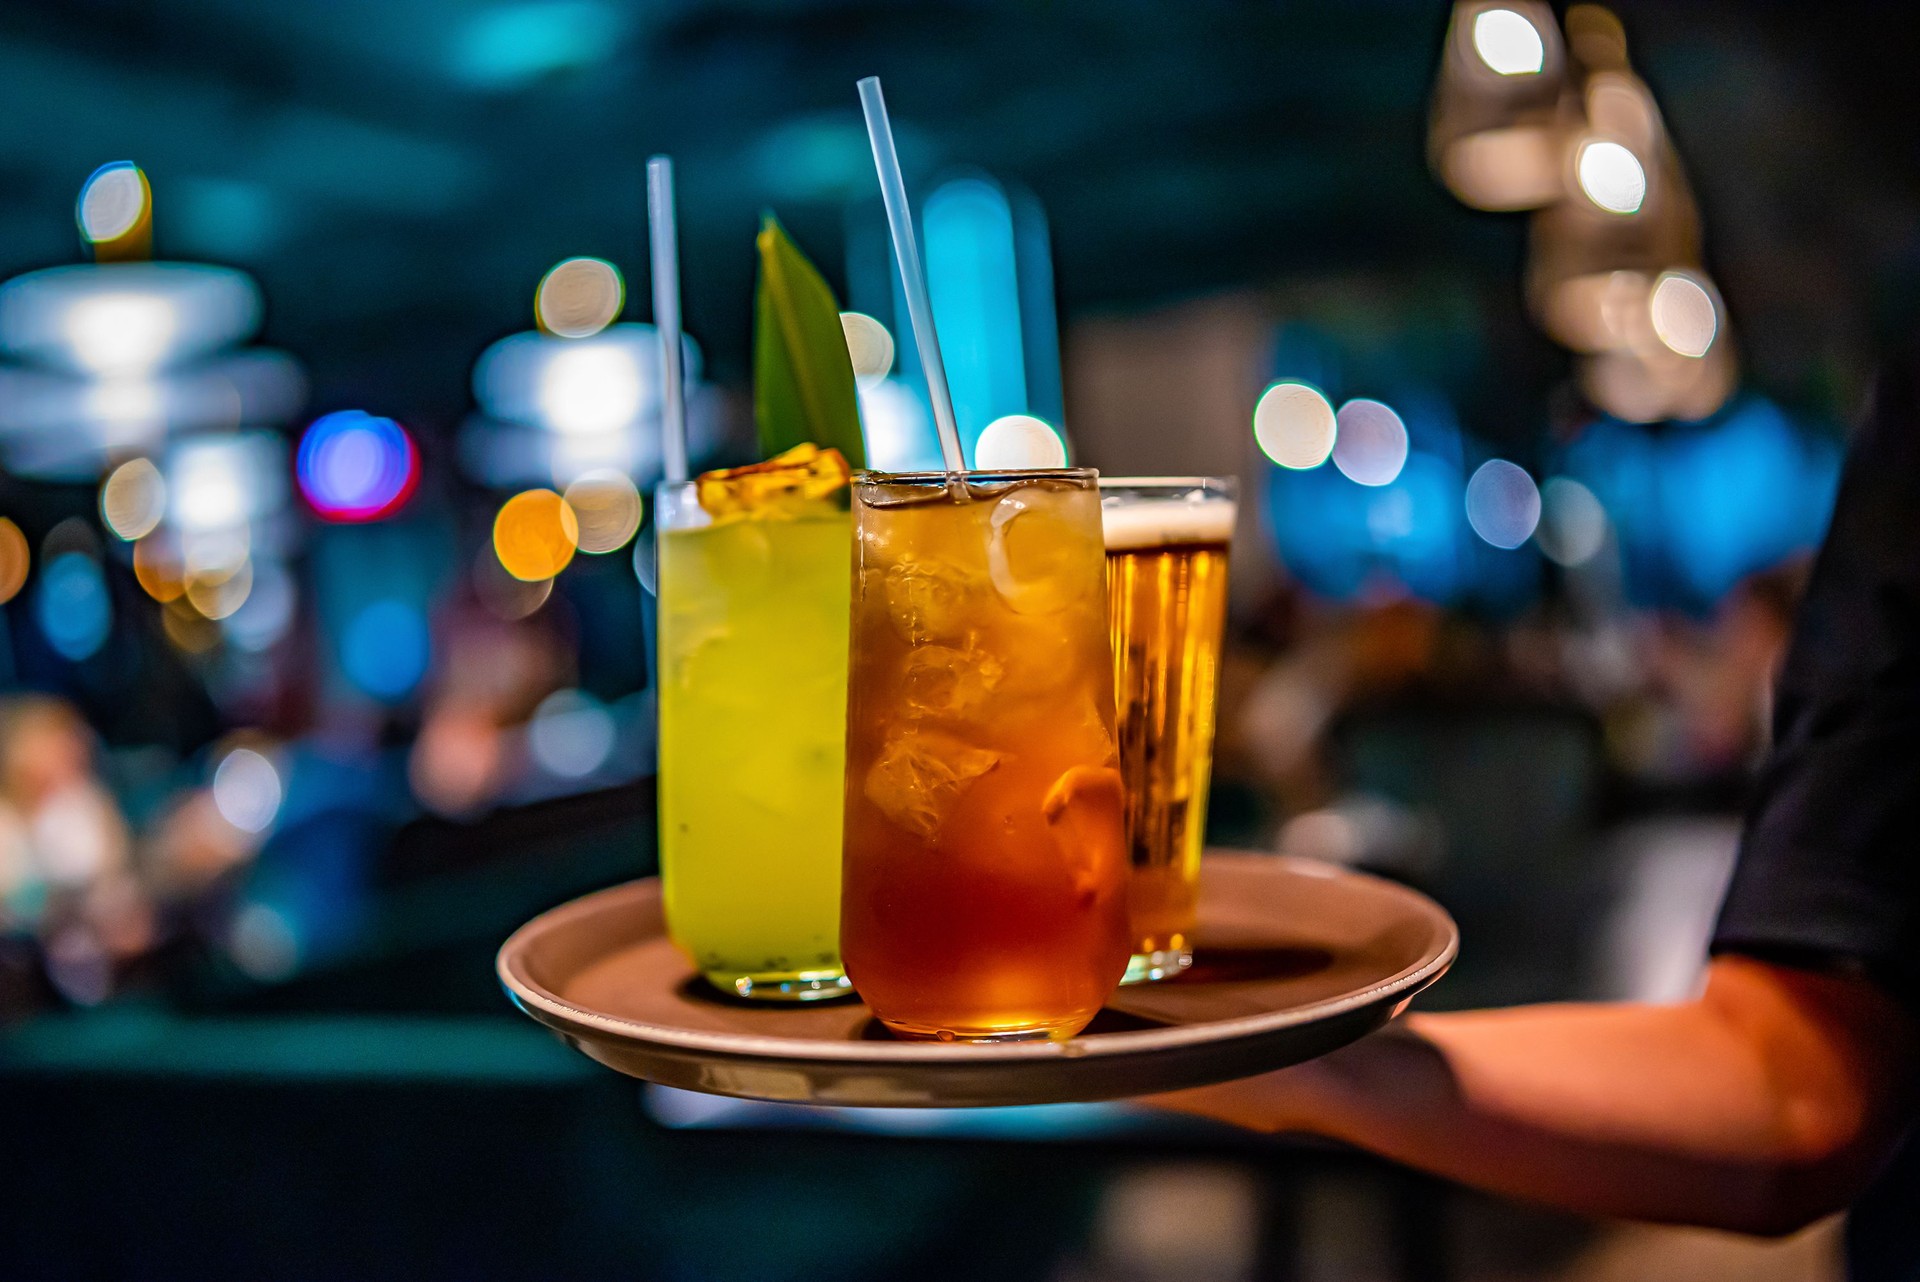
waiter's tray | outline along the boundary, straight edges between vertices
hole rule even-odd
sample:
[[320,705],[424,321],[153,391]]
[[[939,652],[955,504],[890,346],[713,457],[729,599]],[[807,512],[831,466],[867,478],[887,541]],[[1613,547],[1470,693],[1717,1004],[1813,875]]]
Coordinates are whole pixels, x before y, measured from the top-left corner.
[[1208,1084],[1295,1064],[1329,1052],[1384,1025],[1447,970],[1457,952],[1458,930],[1443,909],[1413,890],[1379,879],[1289,857],[1222,852],[1203,860],[1195,964],[1177,979],[1119,989],[1088,1030],[1068,1041],[953,1044],[896,1041],[855,998],[813,1005],[750,1004],[720,997],[704,984],[665,935],[659,881],[646,878],[587,895],[534,918],[510,937],[498,954],[497,973],[514,1004],[585,1054],[620,1072],[664,1085],[736,1097],[850,1106],[965,1107],[1092,1101]]

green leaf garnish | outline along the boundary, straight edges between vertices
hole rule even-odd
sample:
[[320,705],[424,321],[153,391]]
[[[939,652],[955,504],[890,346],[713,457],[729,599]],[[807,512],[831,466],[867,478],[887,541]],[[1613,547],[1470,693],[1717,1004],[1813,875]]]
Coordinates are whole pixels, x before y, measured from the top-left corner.
[[769,459],[804,442],[838,450],[854,469],[865,465],[854,375],[837,302],[820,273],[768,213],[756,240],[759,256],[755,326],[754,401],[761,456]]

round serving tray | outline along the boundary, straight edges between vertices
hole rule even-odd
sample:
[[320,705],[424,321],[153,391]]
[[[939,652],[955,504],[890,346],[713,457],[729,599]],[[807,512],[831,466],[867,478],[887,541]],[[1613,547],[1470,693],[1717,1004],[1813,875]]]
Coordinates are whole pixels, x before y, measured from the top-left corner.
[[1385,1024],[1449,967],[1457,949],[1458,931],[1446,912],[1416,891],[1379,879],[1283,856],[1221,853],[1203,860],[1195,966],[1177,979],[1119,989],[1089,1029],[1070,1041],[973,1045],[895,1041],[855,998],[813,1005],[769,1005],[722,997],[702,982],[666,936],[657,880],[634,881],[577,899],[533,919],[508,939],[497,956],[498,975],[514,1004],[583,1053],[625,1074],[674,1087],[738,1097],[852,1106],[962,1107],[1089,1101],[1200,1085],[1259,1073],[1322,1055]]

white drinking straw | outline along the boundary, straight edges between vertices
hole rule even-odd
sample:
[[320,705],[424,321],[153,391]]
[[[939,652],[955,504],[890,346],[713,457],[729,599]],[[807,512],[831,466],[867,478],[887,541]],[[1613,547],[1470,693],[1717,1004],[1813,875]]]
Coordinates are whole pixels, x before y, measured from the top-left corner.
[[661,356],[662,394],[662,450],[664,479],[669,483],[684,483],[688,477],[686,420],[682,370],[682,333],[677,255],[677,239],[671,158],[661,154],[647,161],[648,199],[654,318]]
[[964,472],[966,465],[937,338],[924,270],[920,259],[902,174],[878,77],[868,77],[857,82],[913,330],[948,473]]

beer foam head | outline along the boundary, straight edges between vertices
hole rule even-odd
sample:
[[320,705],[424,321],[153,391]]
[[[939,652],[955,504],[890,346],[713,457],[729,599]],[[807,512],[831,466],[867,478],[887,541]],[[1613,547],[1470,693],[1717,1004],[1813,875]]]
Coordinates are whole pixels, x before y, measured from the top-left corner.
[[1193,499],[1183,495],[1169,498],[1122,496],[1109,497],[1101,507],[1106,548],[1114,550],[1197,544],[1229,544],[1236,514],[1236,503],[1230,498],[1201,496]]

